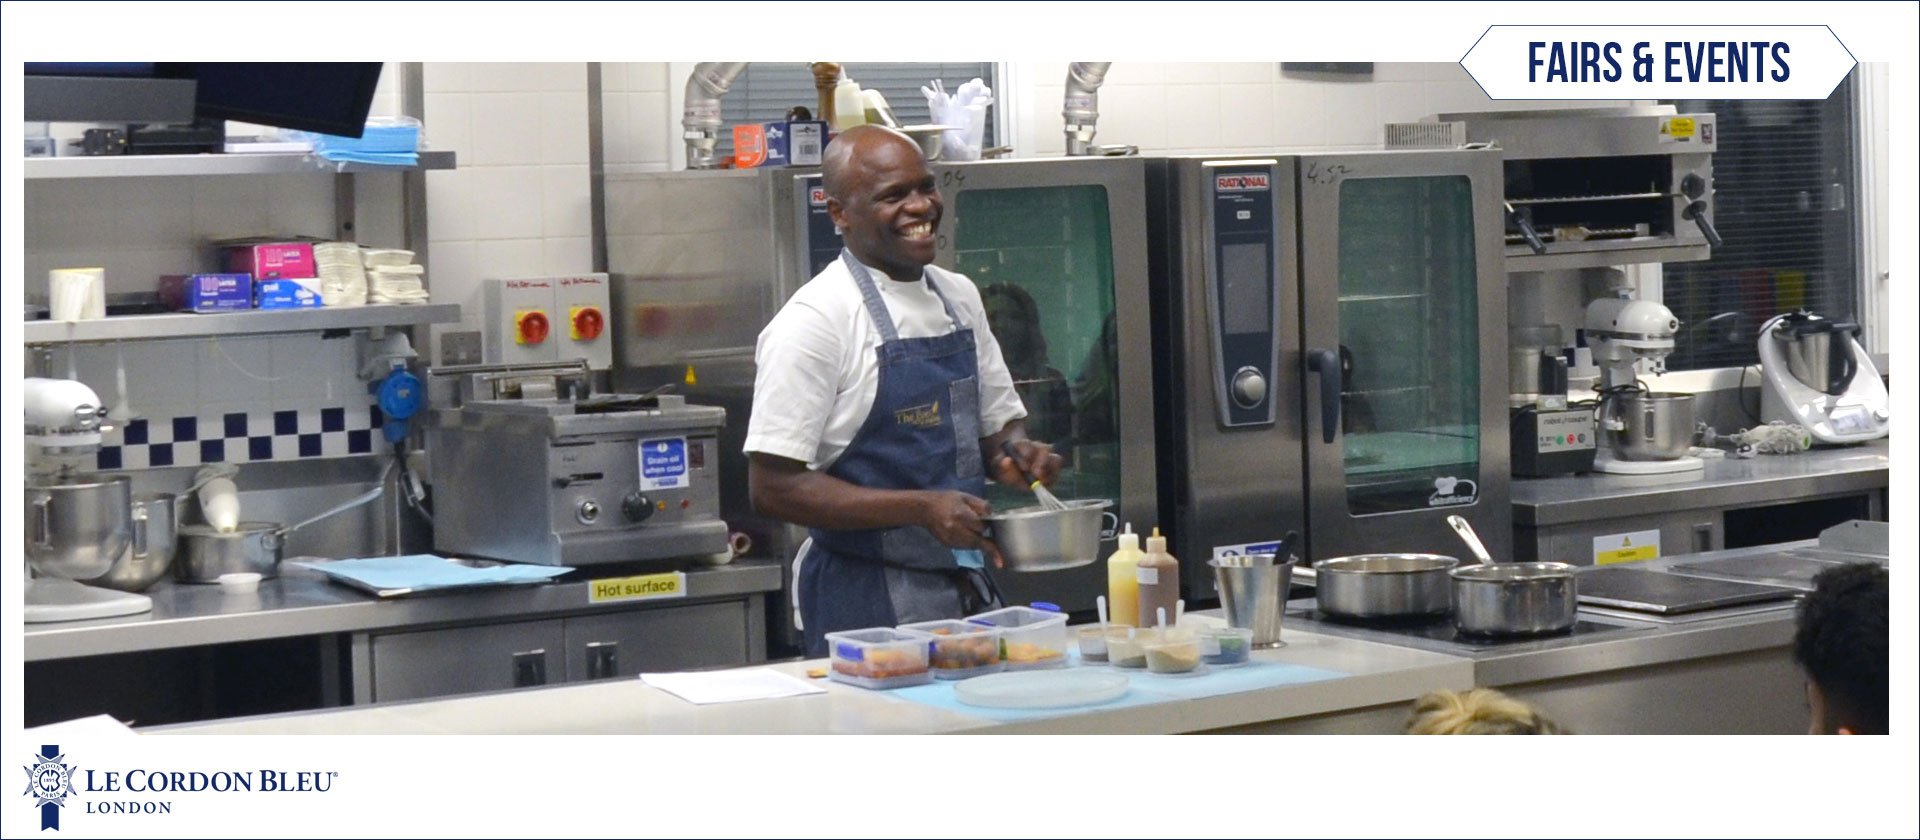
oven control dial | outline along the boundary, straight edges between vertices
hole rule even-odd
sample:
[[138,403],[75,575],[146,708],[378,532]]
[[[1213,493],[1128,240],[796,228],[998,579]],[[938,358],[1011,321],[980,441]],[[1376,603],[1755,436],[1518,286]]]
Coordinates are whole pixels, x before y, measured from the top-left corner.
[[643,522],[654,513],[655,508],[652,502],[648,497],[636,490],[628,493],[622,503],[622,512],[629,521],[636,522]]
[[580,501],[576,511],[576,518],[583,524],[593,524],[600,517],[601,509],[597,502],[591,499]]
[[1681,192],[1690,199],[1700,199],[1705,192],[1706,182],[1700,175],[1691,173],[1683,177],[1681,184]]
[[1252,408],[1262,403],[1267,396],[1267,382],[1257,369],[1250,366],[1239,369],[1233,377],[1230,389],[1233,402],[1242,408]]

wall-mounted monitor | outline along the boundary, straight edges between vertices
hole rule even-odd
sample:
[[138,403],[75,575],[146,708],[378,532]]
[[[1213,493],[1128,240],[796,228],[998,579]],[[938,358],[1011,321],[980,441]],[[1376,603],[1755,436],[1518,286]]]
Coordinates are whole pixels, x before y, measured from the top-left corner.
[[[28,62],[26,68],[28,121],[118,122],[187,122],[196,119],[224,119],[352,137],[361,137],[383,66],[380,62],[137,63],[89,62]],[[185,85],[191,87],[191,112],[180,113],[178,103]]]

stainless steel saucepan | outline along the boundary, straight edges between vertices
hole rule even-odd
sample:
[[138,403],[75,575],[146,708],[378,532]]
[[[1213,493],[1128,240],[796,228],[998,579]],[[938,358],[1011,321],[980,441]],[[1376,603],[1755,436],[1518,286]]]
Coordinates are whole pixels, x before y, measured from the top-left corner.
[[176,578],[184,582],[213,584],[224,573],[257,572],[264,578],[276,577],[286,536],[302,527],[370,502],[383,493],[386,476],[384,472],[375,487],[365,493],[317,515],[288,526],[265,522],[240,522],[234,531],[224,532],[205,524],[180,527],[181,551],[175,562]]
[[1381,619],[1445,615],[1452,607],[1448,575],[1460,562],[1456,557],[1430,554],[1369,554],[1325,559],[1314,565],[1317,603],[1321,611],[1333,616],[1354,619]]
[[1455,626],[1462,632],[1489,635],[1537,635],[1566,631],[1575,623],[1577,603],[1577,582],[1575,566],[1555,562],[1495,563],[1469,523],[1457,514],[1446,519],[1481,563],[1450,571]]

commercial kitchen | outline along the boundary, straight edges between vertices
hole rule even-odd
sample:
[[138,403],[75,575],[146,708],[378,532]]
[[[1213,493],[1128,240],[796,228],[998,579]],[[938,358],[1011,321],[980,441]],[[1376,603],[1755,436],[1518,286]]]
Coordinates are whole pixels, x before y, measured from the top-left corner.
[[[1805,679],[1791,656],[1797,602],[1824,568],[1890,561],[1886,66],[1860,64],[1826,101],[1492,102],[1454,64],[343,63],[267,81],[221,65],[28,65],[23,370],[26,725],[106,714],[146,734],[1399,733],[1423,693],[1490,686],[1542,709],[1574,733],[1780,734],[1806,731]],[[876,628],[838,639],[828,660],[802,657],[791,563],[807,532],[754,511],[742,447],[753,402],[756,338],[787,298],[841,253],[818,166],[824,141],[864,121],[897,126],[922,146],[945,204],[934,261],[977,285],[1036,438],[1063,455],[1058,512],[1040,511],[1028,489],[989,487],[1012,566],[993,575],[1008,608],[946,629]],[[948,665],[945,646],[983,638],[988,656]],[[885,652],[918,664],[873,672]]]

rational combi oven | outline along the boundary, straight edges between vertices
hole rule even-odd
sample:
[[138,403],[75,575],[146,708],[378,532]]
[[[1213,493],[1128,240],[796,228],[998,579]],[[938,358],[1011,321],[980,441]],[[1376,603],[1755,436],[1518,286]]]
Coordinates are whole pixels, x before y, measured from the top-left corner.
[[1501,210],[1501,155],[1484,150],[1375,151],[1167,158],[1150,162],[1149,187],[1162,520],[1171,523],[1189,597],[1210,598],[1214,584],[1205,560],[1224,554],[1258,552],[1292,531],[1302,532],[1309,560],[1371,552],[1458,552],[1458,541],[1444,523],[1449,514],[1465,515],[1499,556],[1511,545],[1506,399],[1505,296]]

